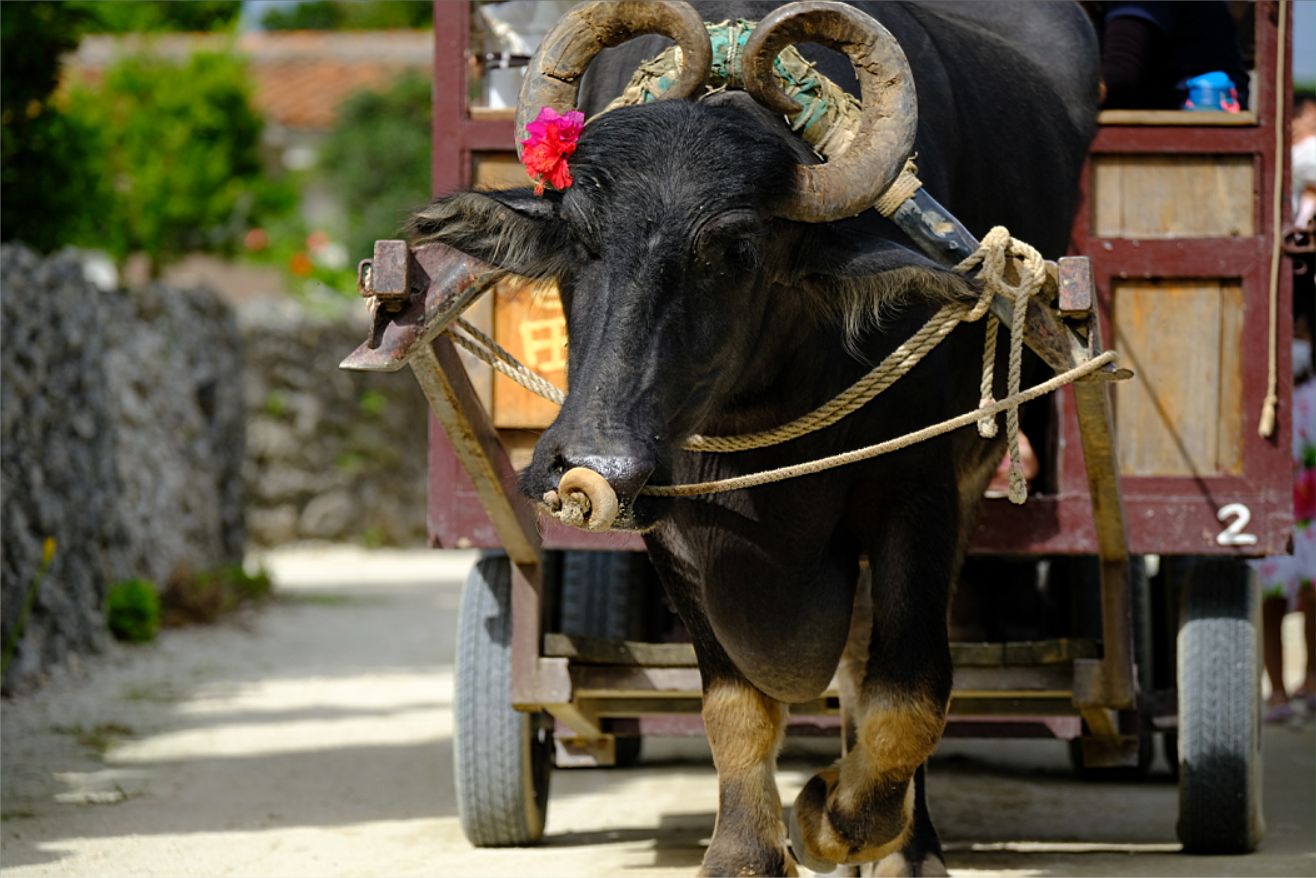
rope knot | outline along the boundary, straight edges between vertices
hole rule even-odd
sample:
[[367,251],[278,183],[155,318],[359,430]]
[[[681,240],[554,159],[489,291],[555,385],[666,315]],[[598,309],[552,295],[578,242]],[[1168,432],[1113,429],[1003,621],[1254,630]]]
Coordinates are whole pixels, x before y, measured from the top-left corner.
[[[986,411],[994,405],[994,374],[999,320],[988,312],[996,294],[1012,301],[1007,384],[1007,396],[1018,396],[1021,380],[1022,346],[1029,300],[1043,288],[1046,278],[1045,260],[1035,248],[1013,238],[1004,226],[995,226],[984,237],[976,251],[955,267],[956,272],[966,273],[980,266],[978,277],[983,286],[983,294],[964,319],[972,322],[987,314],[980,392],[980,409]],[[1009,500],[1018,505],[1026,501],[1027,482],[1023,472],[1019,440],[1018,403],[1006,408],[1006,427],[1009,452]],[[998,434],[994,412],[980,416],[977,425],[980,437],[991,438]]]

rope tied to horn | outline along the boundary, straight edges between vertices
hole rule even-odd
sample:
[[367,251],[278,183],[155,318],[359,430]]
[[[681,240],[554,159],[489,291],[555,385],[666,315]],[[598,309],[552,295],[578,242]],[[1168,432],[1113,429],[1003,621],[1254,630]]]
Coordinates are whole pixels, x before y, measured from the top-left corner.
[[[862,108],[858,99],[823,75],[793,46],[787,46],[773,62],[773,74],[781,91],[803,108],[788,119],[788,126],[824,157],[838,156],[848,148],[859,126]],[[744,48],[757,23],[741,20],[705,23],[712,51],[712,64],[702,94],[745,88]],[[681,65],[682,49],[673,45],[637,68],[624,91],[601,111],[600,115],[621,107],[639,105],[665,99]]]

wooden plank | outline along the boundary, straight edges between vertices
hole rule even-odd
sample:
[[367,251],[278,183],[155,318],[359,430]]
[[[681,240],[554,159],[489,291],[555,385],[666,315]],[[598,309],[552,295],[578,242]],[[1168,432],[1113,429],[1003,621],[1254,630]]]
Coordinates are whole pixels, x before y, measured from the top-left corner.
[[[494,290],[494,338],[520,361],[562,390],[567,387],[567,339],[566,324],[561,302],[555,287],[539,287],[522,284],[502,286]],[[493,417],[495,425],[501,429],[542,430],[553,422],[559,407],[527,390],[505,376],[497,374],[493,384]]]
[[645,667],[697,667],[693,645],[686,643],[656,643],[616,640],[558,633],[545,633],[543,655],[553,657],[565,657],[575,661],[593,664],[624,665],[637,665]]
[[[693,646],[688,643],[656,643],[608,639],[557,633],[545,633],[542,653],[546,657],[560,657],[587,664],[610,665],[631,665],[645,667],[697,667]],[[959,642],[949,645],[955,667],[986,667],[1048,665],[1062,664],[1077,658],[1091,658],[1097,655],[1096,645],[1091,640],[1059,639],[1002,643],[976,642]]]
[[1133,369],[1136,377],[1117,389],[1119,452],[1124,474],[1194,476],[1240,473],[1242,462],[1242,286],[1235,280],[1205,279],[1201,280],[1117,280],[1114,285],[1115,348],[1121,352],[1121,362]]
[[1092,161],[1093,207],[1093,233],[1102,237],[1142,237],[1155,238],[1219,236],[1251,237],[1254,233],[1254,182],[1251,156],[1209,155],[1100,155]]
[[1094,641],[1082,639],[1059,638],[1049,640],[1004,643],[1004,663],[1008,665],[1035,665],[1060,664],[1069,662],[1076,658],[1091,658],[1097,656],[1098,651]]
[[481,406],[454,347],[447,337],[441,335],[430,344],[415,351],[409,360],[416,378],[429,402],[433,413],[443,426],[458,458],[473,484],[480,503],[492,521],[499,539],[514,563],[526,565],[537,565],[541,546],[535,510],[516,490],[517,480],[486,411]]
[[1103,235],[1111,234],[1107,230],[1119,230],[1122,226],[1123,163],[1120,157],[1112,157],[1117,159],[1108,161],[1098,158],[1092,160],[1090,170],[1089,198],[1092,204],[1091,225],[1094,234]]
[[1219,334],[1220,343],[1217,373],[1219,377],[1217,409],[1222,415],[1215,423],[1216,435],[1216,468],[1218,472],[1241,476],[1244,470],[1244,424],[1245,420],[1242,357],[1244,314],[1242,284],[1233,280],[1222,283]]
[[1144,110],[1112,109],[1101,111],[1098,116],[1098,124],[1104,126],[1124,125],[1129,126],[1240,126],[1254,125],[1258,122],[1256,113],[1249,111],[1234,113],[1219,111]]

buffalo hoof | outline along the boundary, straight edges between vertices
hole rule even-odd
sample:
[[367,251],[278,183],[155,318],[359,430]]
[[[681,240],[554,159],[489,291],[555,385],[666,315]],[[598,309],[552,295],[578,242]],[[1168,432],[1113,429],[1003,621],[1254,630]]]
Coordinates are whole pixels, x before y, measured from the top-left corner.
[[720,878],[720,876],[793,876],[798,876],[795,862],[784,848],[774,852],[763,851],[738,854],[730,851],[720,851],[710,847],[697,874],[701,878]]
[[848,808],[837,803],[836,789],[840,777],[835,769],[829,769],[814,776],[801,791],[791,810],[789,829],[792,851],[798,862],[816,872],[825,874],[834,871],[838,865],[876,863],[906,846],[912,825],[913,785],[911,781],[884,788],[876,786],[853,798]]
[[948,876],[949,874],[943,861],[934,854],[928,854],[916,859],[909,858],[903,850],[888,855],[880,861],[869,865],[861,870],[861,875],[877,878],[933,878],[935,876]]

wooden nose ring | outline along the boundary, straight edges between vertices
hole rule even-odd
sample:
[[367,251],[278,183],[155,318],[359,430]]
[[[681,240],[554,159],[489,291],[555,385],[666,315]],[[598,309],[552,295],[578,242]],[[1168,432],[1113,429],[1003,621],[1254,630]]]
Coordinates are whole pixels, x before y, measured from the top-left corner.
[[586,529],[593,531],[603,531],[609,529],[619,513],[619,503],[615,492],[606,480],[599,473],[584,467],[575,467],[564,473],[559,482],[558,493],[564,499],[574,494],[583,495],[590,507],[585,514]]

